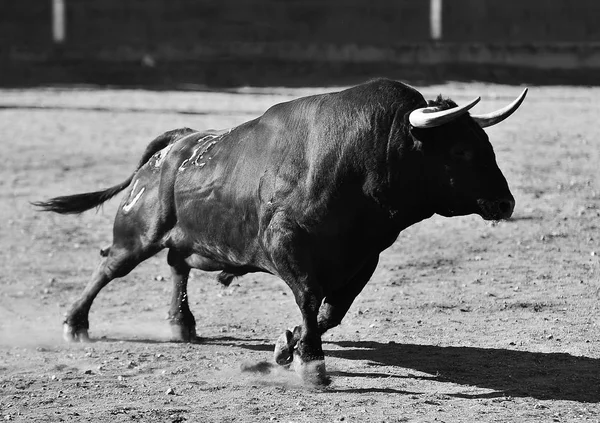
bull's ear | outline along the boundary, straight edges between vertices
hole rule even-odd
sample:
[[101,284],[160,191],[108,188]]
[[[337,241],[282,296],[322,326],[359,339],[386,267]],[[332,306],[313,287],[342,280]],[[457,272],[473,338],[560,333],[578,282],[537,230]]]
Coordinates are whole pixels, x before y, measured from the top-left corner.
[[485,128],[496,124],[501,122],[507,118],[518,109],[524,100],[528,91],[528,88],[525,88],[518,98],[508,105],[500,109],[490,113],[479,115],[471,115],[472,118],[478,123],[481,128]]
[[433,128],[444,124],[456,119],[465,114],[481,100],[479,96],[467,104],[460,106],[444,110],[440,110],[436,107],[428,107],[416,109],[409,114],[409,121],[412,126],[416,128]]

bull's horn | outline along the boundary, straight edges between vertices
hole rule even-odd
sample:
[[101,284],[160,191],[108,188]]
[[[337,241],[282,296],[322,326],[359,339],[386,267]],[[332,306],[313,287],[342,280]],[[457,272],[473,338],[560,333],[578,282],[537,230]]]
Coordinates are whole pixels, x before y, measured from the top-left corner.
[[496,124],[504,120],[517,110],[522,103],[529,89],[525,88],[519,97],[510,104],[496,111],[487,114],[477,115],[471,115],[474,120],[478,123],[481,128],[485,128]]
[[466,105],[455,107],[450,109],[442,110],[435,106],[416,109],[409,114],[409,121],[412,126],[418,128],[429,128],[436,127],[451,121],[466,113],[470,109],[480,101],[480,97],[478,97]]

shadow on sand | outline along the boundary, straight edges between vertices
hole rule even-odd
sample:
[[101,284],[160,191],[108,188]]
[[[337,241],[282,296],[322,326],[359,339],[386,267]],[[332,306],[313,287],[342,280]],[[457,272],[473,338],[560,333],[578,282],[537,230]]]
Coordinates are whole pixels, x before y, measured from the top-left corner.
[[[566,353],[540,353],[523,351],[469,347],[445,347],[426,345],[383,343],[367,341],[343,341],[324,343],[325,356],[350,360],[370,360],[374,371],[367,372],[345,371],[331,371],[330,376],[366,378],[416,379],[433,382],[445,382],[488,389],[495,392],[479,394],[449,394],[454,397],[467,398],[529,397],[541,400],[564,400],[588,403],[600,403],[600,359],[574,356]],[[230,348],[241,348],[258,352],[273,352],[273,345],[268,340],[222,336],[197,339],[193,344],[220,345]],[[157,344],[169,343],[173,341],[132,338],[113,338],[101,337],[94,342],[127,342]],[[376,366],[396,367],[418,371],[428,375],[415,375],[399,376],[376,371]],[[381,392],[403,394],[415,393],[391,388],[362,388],[351,392]],[[329,343],[342,348],[333,350],[326,348]]]
[[[90,343],[103,342],[110,343],[123,342],[127,342],[145,344],[166,344],[170,343],[177,344],[194,344],[203,345],[210,344],[228,346],[241,346],[242,348],[260,351],[273,351],[273,345],[267,345],[268,340],[264,339],[250,339],[227,336],[211,337],[198,337],[189,342],[185,342],[171,339],[159,339],[161,338],[153,339],[141,336],[137,337],[126,336],[120,337],[118,336],[114,337],[103,336],[96,338],[91,338]],[[250,342],[247,344],[240,345],[240,342]]]
[[[600,360],[586,357],[579,357],[564,353],[538,353],[501,349],[488,349],[472,347],[438,347],[440,346],[369,342],[365,341],[353,342],[334,342],[344,350],[325,351],[325,355],[351,360],[371,360],[375,365],[403,367],[432,375],[434,380],[491,389],[496,392],[476,395],[454,394],[453,396],[465,398],[491,398],[504,396],[521,397],[530,397],[542,400],[566,400],[591,403],[600,403]],[[350,371],[346,376],[353,376]]]

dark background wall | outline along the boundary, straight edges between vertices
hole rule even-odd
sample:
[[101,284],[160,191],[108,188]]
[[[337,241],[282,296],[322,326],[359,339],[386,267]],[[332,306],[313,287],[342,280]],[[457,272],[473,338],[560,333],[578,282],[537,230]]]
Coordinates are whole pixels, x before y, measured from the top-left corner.
[[[140,62],[141,58],[148,55],[159,62],[180,61],[249,59],[369,62],[386,62],[387,50],[411,46],[408,52],[389,56],[391,62],[411,61],[417,63],[461,62],[464,58],[477,61],[479,57],[495,57],[494,61],[511,61],[505,48],[500,56],[467,47],[457,50],[456,45],[520,46],[520,61],[527,53],[522,46],[537,46],[530,52],[533,56],[545,54],[538,49],[559,46],[572,50],[575,56],[581,56],[581,46],[592,46],[595,50],[600,41],[600,0],[444,0],[443,5],[442,40],[434,43],[430,38],[429,1],[419,0],[218,0],[66,0],[66,41],[60,46],[53,45],[51,25],[51,0],[1,0],[0,5],[0,61],[5,70],[14,69],[16,63],[24,61],[75,61],[81,66],[83,62]],[[415,53],[415,48],[430,49],[433,44],[438,49],[426,56]],[[439,43],[451,45],[450,50],[440,50]]]
[[[104,49],[129,47],[134,50],[171,49],[182,50],[201,43],[253,42],[262,43],[280,42],[338,44],[386,45],[391,42],[413,42],[427,40],[429,36],[428,18],[429,8],[427,1],[382,1],[375,3],[363,0],[209,0],[66,0],[67,12],[67,32],[66,49],[93,56],[98,48]],[[3,0],[0,6],[0,44],[3,49],[25,50],[39,52],[51,46],[51,0]]]
[[444,4],[444,37],[445,41],[468,42],[512,43],[595,42],[600,41],[600,27],[598,23],[600,16],[600,1],[594,0],[447,0]]

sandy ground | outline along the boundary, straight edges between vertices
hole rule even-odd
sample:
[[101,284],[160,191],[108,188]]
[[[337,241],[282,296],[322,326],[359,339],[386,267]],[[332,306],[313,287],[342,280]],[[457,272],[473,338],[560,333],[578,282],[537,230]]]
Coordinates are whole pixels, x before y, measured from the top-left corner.
[[[240,371],[240,365],[270,360],[275,339],[286,328],[299,323],[299,312],[285,283],[269,275],[247,275],[222,289],[211,274],[193,272],[189,292],[202,343],[191,344],[170,343],[166,316],[171,288],[164,254],[160,254],[102,290],[90,313],[92,344],[68,344],[61,342],[61,316],[82,289],[99,259],[98,250],[111,242],[112,222],[118,201],[108,202],[99,212],[70,217],[35,212],[28,202],[59,195],[89,191],[112,185],[128,176],[147,143],[160,133],[183,125],[201,129],[230,127],[257,116],[274,103],[326,89],[246,89],[235,92],[158,92],[138,90],[55,89],[0,90],[0,241],[0,418],[9,421],[44,422],[71,421],[112,422],[410,422],[549,422],[600,421],[600,185],[598,181],[600,157],[600,88],[533,87],[521,110],[504,123],[488,130],[500,164],[516,197],[517,207],[512,220],[491,225],[476,216],[448,219],[437,216],[407,229],[383,256],[375,275],[352,307],[342,325],[324,336],[326,361],[334,383],[324,391],[303,386],[293,373],[280,369],[265,374]],[[476,110],[485,112],[502,106],[520,92],[520,86],[450,83],[421,88],[429,99],[441,92],[461,103],[479,94],[484,98]]]

